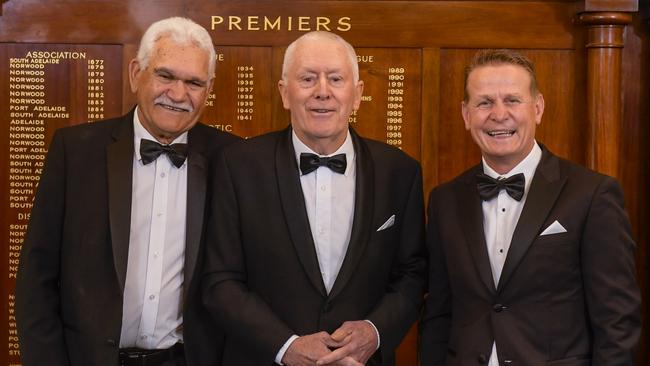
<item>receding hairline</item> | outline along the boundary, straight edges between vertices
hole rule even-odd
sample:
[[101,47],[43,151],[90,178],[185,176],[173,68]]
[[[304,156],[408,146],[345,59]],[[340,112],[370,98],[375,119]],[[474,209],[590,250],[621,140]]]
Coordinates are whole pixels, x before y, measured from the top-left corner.
[[508,66],[512,66],[519,67],[528,74],[530,82],[530,91],[533,96],[540,94],[538,86],[534,63],[527,57],[518,51],[509,49],[484,49],[476,52],[469,63],[464,70],[464,102],[469,101],[468,84],[470,74],[477,69],[485,67]]
[[327,41],[334,42],[342,46],[346,52],[352,71],[354,80],[355,83],[359,81],[359,72],[357,56],[353,46],[340,36],[334,33],[325,31],[312,31],[301,36],[292,42],[285,51],[282,68],[282,79],[286,80],[288,69],[293,62],[295,51],[299,46],[307,42],[312,41],[326,40]]
[[136,58],[142,67],[148,66],[151,57],[156,45],[160,40],[167,39],[180,45],[188,45],[197,47],[205,52],[208,57],[208,73],[211,80],[214,76],[214,72],[216,65],[216,52],[211,37],[205,28],[199,24],[188,18],[180,17],[170,17],[155,22],[150,25],[143,34],[141,38],[137,53]]

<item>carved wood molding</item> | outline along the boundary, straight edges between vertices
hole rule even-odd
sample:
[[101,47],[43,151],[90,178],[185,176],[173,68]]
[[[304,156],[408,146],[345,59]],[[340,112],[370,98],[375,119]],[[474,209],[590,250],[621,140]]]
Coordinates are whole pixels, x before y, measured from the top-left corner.
[[586,26],[588,35],[586,47],[588,67],[587,76],[587,115],[589,128],[587,142],[587,163],[589,167],[597,171],[616,177],[620,176],[621,140],[622,111],[621,74],[622,50],[624,46],[624,32],[626,25],[631,24],[633,16],[629,13],[617,12],[590,12],[578,14],[578,22]]

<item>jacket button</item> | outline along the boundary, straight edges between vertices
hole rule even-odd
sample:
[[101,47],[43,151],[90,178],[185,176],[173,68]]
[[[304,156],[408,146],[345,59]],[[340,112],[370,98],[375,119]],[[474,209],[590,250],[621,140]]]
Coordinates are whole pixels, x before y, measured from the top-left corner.
[[327,302],[323,305],[322,310],[323,313],[328,312],[330,311],[332,307],[330,303],[328,302]]
[[111,339],[109,339],[106,341],[108,345],[113,346],[117,345],[116,344],[115,340]]
[[478,363],[481,364],[486,364],[488,360],[488,359],[485,354],[480,354],[478,357]]
[[498,313],[502,311],[507,309],[507,307],[501,304],[496,304],[493,306],[493,310]]

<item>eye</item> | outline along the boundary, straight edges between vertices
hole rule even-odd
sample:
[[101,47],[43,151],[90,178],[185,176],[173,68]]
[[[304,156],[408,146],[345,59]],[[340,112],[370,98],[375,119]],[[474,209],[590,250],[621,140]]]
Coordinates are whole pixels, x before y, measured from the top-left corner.
[[316,77],[312,75],[304,75],[299,78],[299,83],[304,87],[309,87],[314,85],[316,80]]
[[337,85],[343,82],[343,77],[339,75],[331,75],[329,78],[330,82],[335,85]]
[[196,90],[201,89],[204,87],[205,87],[206,83],[198,80],[187,80],[186,83],[190,89]]
[[477,108],[482,109],[488,109],[492,107],[493,103],[492,101],[488,100],[480,100],[476,105]]
[[165,72],[159,72],[161,71],[155,73],[155,74],[158,80],[159,80],[162,82],[167,83],[171,82],[175,80],[175,78],[172,74]]
[[522,101],[518,98],[506,98],[504,101],[505,104],[509,106],[515,106],[521,104]]

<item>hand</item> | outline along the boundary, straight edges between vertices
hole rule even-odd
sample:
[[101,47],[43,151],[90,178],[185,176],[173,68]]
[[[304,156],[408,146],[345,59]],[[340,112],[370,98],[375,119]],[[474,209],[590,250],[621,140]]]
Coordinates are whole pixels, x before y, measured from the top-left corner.
[[320,332],[299,337],[293,341],[283,356],[282,363],[287,366],[299,366],[314,365],[318,359],[332,352],[329,347],[334,347],[336,342],[331,339],[330,335],[326,332]]
[[[326,365],[336,363],[343,365],[354,365],[359,364],[364,365],[376,350],[378,343],[377,335],[373,326],[367,322],[363,321],[350,321],[346,322],[331,335],[331,339],[334,343],[334,347],[339,347],[331,353],[325,355],[317,360],[317,365]],[[353,359],[357,363],[350,363]],[[351,358],[351,360],[346,359]]]

